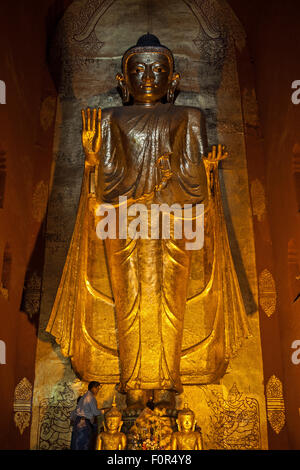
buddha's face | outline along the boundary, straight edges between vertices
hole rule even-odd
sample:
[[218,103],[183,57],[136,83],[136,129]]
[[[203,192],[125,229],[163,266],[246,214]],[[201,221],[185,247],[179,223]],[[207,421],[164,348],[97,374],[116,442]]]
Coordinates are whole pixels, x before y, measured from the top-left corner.
[[113,433],[118,431],[121,423],[121,418],[117,416],[107,416],[105,420],[106,427],[109,432]]
[[190,414],[181,414],[179,418],[179,423],[181,430],[186,432],[192,430],[194,425],[194,416]]
[[128,59],[125,74],[125,81],[129,91],[133,98],[135,104],[152,105],[159,101],[166,95],[174,77],[172,67],[167,56],[161,53],[149,52],[145,52],[141,53],[135,53]]

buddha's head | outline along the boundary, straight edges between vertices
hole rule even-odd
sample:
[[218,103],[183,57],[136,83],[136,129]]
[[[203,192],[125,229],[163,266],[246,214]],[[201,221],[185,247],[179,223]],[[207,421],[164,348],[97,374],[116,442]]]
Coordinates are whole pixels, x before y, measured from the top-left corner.
[[135,46],[127,50],[124,55],[122,61],[122,73],[117,74],[116,78],[123,94],[123,102],[128,102],[132,96],[134,104],[138,104],[146,106],[154,105],[166,97],[168,102],[173,102],[175,91],[180,79],[179,74],[174,72],[174,59],[170,50],[166,47],[162,45],[157,37],[148,33],[140,38]]
[[195,419],[195,415],[193,411],[188,408],[187,404],[185,404],[185,406],[182,410],[178,412],[177,424],[180,432],[185,432],[194,431],[196,423]]
[[122,416],[121,412],[117,409],[115,401],[114,401],[110,410],[105,413],[105,430],[112,434],[120,431],[121,428],[123,423],[122,420]]

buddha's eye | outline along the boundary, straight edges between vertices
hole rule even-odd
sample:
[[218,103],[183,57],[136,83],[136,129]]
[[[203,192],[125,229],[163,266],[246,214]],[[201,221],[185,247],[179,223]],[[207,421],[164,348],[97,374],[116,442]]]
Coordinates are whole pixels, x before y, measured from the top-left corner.
[[135,70],[136,73],[142,73],[144,70],[144,68],[140,66],[137,66]]
[[161,66],[158,65],[153,67],[153,71],[157,73],[165,72],[165,69]]

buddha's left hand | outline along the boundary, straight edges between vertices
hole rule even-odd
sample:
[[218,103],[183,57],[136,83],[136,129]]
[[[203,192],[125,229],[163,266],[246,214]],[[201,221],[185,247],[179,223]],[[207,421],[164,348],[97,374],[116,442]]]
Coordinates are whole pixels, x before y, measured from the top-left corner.
[[90,165],[96,165],[101,145],[101,108],[98,109],[98,114],[96,108],[93,109],[92,114],[89,107],[86,111],[82,109],[82,143],[84,150],[86,158],[86,162]]
[[228,157],[228,152],[224,152],[225,147],[220,144],[217,147],[212,145],[212,151],[208,153],[208,156],[203,158],[204,163],[208,171],[208,175],[210,195],[214,198],[215,192],[215,185],[216,181],[215,181],[218,177],[218,170],[217,172],[219,162],[224,159]]
[[212,146],[212,151],[208,153],[208,157],[204,157],[207,163],[211,163],[212,164],[216,162],[218,162],[227,158],[228,156],[228,152],[224,152],[225,148],[225,146],[220,144],[217,146]]

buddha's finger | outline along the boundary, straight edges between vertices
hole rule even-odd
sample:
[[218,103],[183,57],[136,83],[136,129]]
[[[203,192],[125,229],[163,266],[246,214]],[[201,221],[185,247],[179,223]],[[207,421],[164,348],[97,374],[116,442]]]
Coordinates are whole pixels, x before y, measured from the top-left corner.
[[86,118],[85,111],[83,108],[81,111],[82,117],[82,119],[83,131],[87,130],[86,129]]
[[225,147],[220,144],[218,144],[217,157],[217,159],[221,158],[222,154],[222,148],[223,148]]
[[101,136],[101,116],[102,112],[100,107],[98,110],[98,136]]
[[91,117],[90,108],[87,108],[87,130],[90,131],[91,123]]
[[212,148],[212,160],[215,160],[216,158],[216,146],[213,145]]
[[96,119],[97,111],[95,107],[93,110],[93,115],[92,126],[92,130],[95,130],[96,128]]

